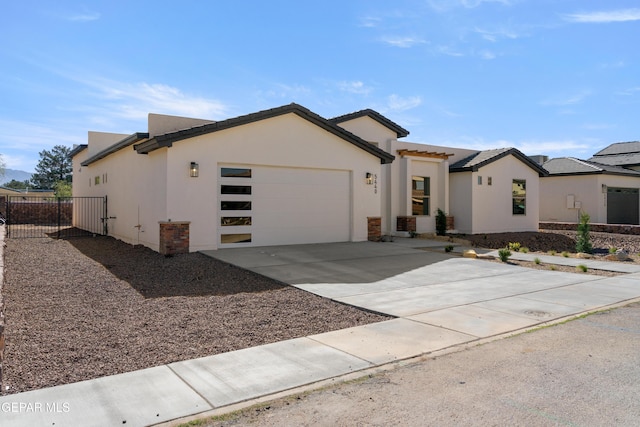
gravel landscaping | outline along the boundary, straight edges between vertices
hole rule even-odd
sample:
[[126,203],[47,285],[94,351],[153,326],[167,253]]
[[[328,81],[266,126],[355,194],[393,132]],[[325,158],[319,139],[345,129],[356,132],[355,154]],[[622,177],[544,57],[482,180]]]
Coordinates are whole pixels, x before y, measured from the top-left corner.
[[[8,239],[5,251],[5,285],[3,289],[6,320],[2,394],[9,394],[96,378],[308,335],[386,320],[388,317],[339,304],[197,253],[166,257],[143,247],[135,247],[108,237],[65,239]],[[535,233],[507,233],[458,237],[477,247],[502,248],[510,242],[518,242],[532,252],[564,251],[575,252],[575,232],[554,231]],[[640,263],[640,236],[599,233],[590,233],[596,254],[605,256],[611,246],[628,251],[632,262]],[[550,269],[548,267],[517,262],[530,267]],[[559,271],[576,271],[572,268],[557,267]]]
[[5,278],[6,342],[2,394],[9,394],[85,380],[324,332],[385,320],[389,318],[325,299],[197,253],[166,257],[142,247],[134,247],[108,237],[65,239],[8,239],[5,251]]

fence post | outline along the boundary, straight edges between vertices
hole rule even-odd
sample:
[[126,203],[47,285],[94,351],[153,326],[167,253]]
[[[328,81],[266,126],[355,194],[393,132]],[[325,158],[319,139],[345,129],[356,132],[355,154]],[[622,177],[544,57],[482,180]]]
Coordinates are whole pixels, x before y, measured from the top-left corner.
[[108,210],[107,197],[105,194],[103,201],[103,233],[106,237],[108,234]]

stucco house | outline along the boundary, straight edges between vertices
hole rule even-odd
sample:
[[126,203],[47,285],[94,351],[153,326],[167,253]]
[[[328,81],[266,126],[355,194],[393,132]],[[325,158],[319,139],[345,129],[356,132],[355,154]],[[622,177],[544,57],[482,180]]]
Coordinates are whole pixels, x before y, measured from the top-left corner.
[[[72,150],[74,174],[73,196],[108,196],[108,234],[131,244],[141,244],[163,253],[174,251],[176,242],[187,240],[187,247],[178,250],[195,251],[230,247],[368,240],[382,235],[408,231],[435,232],[435,214],[438,207],[455,218],[457,230],[464,233],[537,230],[538,176],[544,171],[515,149],[498,150],[494,153],[398,141],[410,134],[407,130],[373,110],[363,110],[327,120],[296,103],[218,122],[179,117],[149,114],[148,131],[129,134],[89,132],[88,143]],[[512,212],[514,180],[526,183],[517,198],[527,206],[523,211]],[[478,174],[488,177],[490,190],[478,186]],[[494,210],[481,204],[495,197]],[[75,224],[82,229],[82,219],[78,218]]]
[[[640,172],[614,165],[568,157],[550,159],[542,165],[550,174],[541,180],[540,221],[578,223],[581,211],[588,213],[592,223],[613,224],[640,224]],[[635,161],[627,154],[621,155],[613,154],[595,155],[592,159],[596,158],[614,163],[622,161]]]

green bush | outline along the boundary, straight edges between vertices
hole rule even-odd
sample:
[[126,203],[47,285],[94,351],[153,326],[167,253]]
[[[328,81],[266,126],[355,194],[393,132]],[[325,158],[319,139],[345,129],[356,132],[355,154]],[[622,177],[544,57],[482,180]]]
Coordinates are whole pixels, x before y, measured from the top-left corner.
[[529,252],[529,248],[527,247],[523,247],[519,250],[523,253],[527,253]]
[[507,262],[509,258],[512,254],[510,250],[507,248],[503,248],[502,250],[501,248],[498,252],[499,257],[502,262]]
[[562,254],[563,257],[568,258],[569,256],[569,252],[565,251],[563,251]]
[[590,254],[593,250],[589,232],[590,228],[589,224],[590,218],[588,214],[583,212],[580,216],[580,222],[577,228],[576,247],[576,251]]
[[588,269],[586,265],[582,264],[581,264],[576,267],[576,268],[581,271],[583,272],[587,272]]
[[538,265],[542,262],[541,261],[540,259],[536,257],[535,259],[534,257],[534,262],[537,266]]
[[520,251],[521,245],[519,242],[510,242],[508,245],[508,249],[513,251],[518,252]]
[[449,245],[445,246],[445,252],[447,252],[448,253],[453,251],[454,247],[453,245]]
[[611,254],[615,254],[617,252],[617,248],[615,247],[610,247],[608,251],[610,255]]
[[439,208],[437,209],[436,220],[436,233],[438,236],[442,236],[446,235],[446,214]]

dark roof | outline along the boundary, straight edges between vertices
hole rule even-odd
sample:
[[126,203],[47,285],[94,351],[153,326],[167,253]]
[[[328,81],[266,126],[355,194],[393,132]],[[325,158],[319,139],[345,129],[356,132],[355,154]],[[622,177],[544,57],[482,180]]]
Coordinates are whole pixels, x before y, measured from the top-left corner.
[[512,155],[524,163],[531,168],[538,172],[539,176],[545,176],[548,174],[546,170],[542,168],[539,164],[535,162],[518,150],[514,148],[499,148],[501,149],[496,149],[481,151],[473,154],[453,164],[449,168],[450,172],[465,172],[469,171],[476,172],[482,167],[498,160],[508,155]]
[[81,163],[82,166],[87,166],[99,160],[104,158],[113,153],[121,149],[140,141],[149,137],[149,133],[144,133],[138,132],[124,138],[106,149],[99,152],[93,156]]
[[623,154],[601,155],[593,156],[588,160],[608,165],[623,166],[633,166],[640,165],[640,153],[621,153]]
[[626,166],[633,166],[640,165],[640,141],[632,141],[630,142],[621,142],[612,144],[592,156],[589,160],[592,161],[607,165]]
[[88,145],[86,144],[81,144],[76,146],[70,151],[69,156],[71,158],[72,158],[83,150],[88,148]]
[[629,142],[620,142],[612,144],[596,153],[594,156],[615,155],[621,154],[636,153],[640,153],[640,141],[633,141]]
[[374,110],[370,109],[366,109],[343,115],[329,119],[329,121],[336,124],[367,116],[393,131],[396,132],[397,138],[405,137],[409,135],[409,131],[403,128],[397,124]]
[[571,157],[564,157],[551,159],[544,163],[543,167],[548,171],[550,176],[560,176],[598,174],[624,175],[640,177],[640,172],[631,170],[616,166],[607,165],[587,160],[582,160]]
[[163,147],[171,147],[175,142],[201,135],[219,131],[291,113],[295,114],[328,131],[379,158],[383,164],[392,162],[396,157],[338,126],[328,120],[297,104],[294,103],[287,105],[242,116],[173,132],[157,136],[134,146],[135,150],[142,155]]

